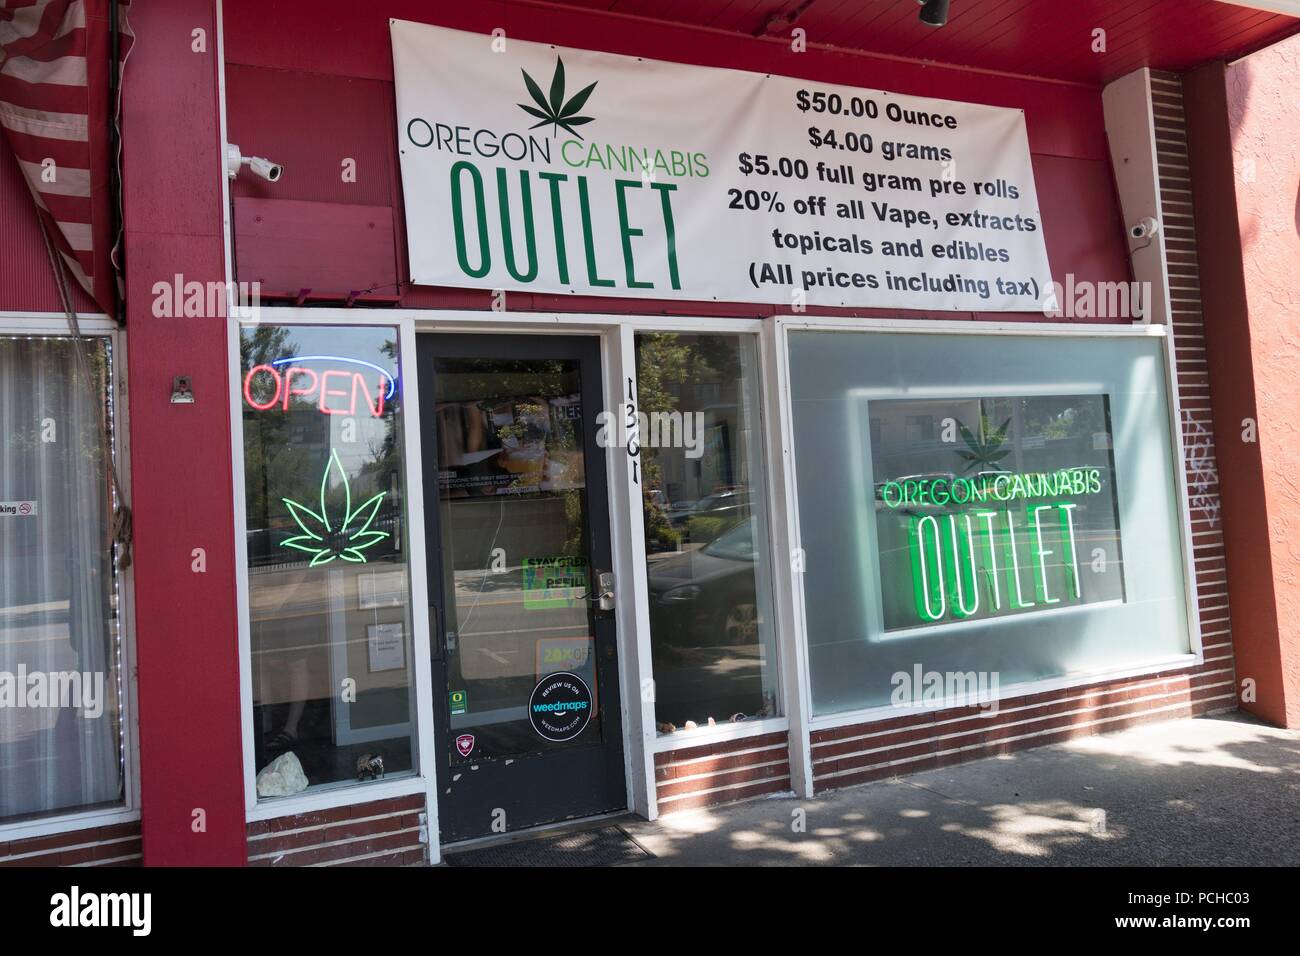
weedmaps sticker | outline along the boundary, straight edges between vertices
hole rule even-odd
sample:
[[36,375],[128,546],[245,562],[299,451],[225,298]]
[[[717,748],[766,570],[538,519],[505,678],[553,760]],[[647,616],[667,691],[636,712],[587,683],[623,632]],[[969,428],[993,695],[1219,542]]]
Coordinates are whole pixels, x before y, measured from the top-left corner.
[[29,517],[38,515],[38,501],[8,501],[0,503],[0,517]]
[[529,703],[529,716],[534,730],[544,739],[554,742],[564,742],[577,737],[589,723],[592,711],[592,696],[587,684],[575,674],[563,672],[544,677],[533,690]]

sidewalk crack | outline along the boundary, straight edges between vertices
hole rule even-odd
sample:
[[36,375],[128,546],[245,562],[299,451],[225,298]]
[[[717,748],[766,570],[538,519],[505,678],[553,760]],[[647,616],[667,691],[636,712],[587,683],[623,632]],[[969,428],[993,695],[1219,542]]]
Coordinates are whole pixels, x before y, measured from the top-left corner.
[[965,799],[947,794],[932,787],[927,786],[902,778],[895,778],[896,782],[913,788],[931,793],[942,798],[942,799],[952,801],[967,806],[979,806],[979,802]]

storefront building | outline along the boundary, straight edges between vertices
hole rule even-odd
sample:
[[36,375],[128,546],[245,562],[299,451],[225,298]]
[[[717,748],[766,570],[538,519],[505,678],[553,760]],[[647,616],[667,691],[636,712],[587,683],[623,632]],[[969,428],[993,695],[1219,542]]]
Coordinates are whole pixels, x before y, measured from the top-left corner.
[[[667,19],[653,3],[332,4],[230,0],[67,4],[52,0],[0,11],[0,118],[10,149],[0,157],[0,405],[5,422],[0,498],[0,864],[422,864],[465,842],[629,810],[645,817],[780,793],[799,796],[1154,720],[1243,709],[1277,725],[1300,725],[1300,644],[1285,612],[1298,601],[1282,530],[1300,519],[1282,476],[1298,452],[1282,418],[1295,387],[1277,355],[1295,352],[1279,329],[1295,295],[1276,282],[1300,256],[1270,197],[1293,213],[1300,110],[1261,99],[1295,66],[1300,21],[1268,3],[1022,5],[1004,0],[955,0],[942,27],[921,23],[945,3],[700,3]],[[66,119],[66,57],[93,72],[121,57],[121,233],[70,203],[112,197],[110,115]],[[49,261],[70,264],[62,290]]]

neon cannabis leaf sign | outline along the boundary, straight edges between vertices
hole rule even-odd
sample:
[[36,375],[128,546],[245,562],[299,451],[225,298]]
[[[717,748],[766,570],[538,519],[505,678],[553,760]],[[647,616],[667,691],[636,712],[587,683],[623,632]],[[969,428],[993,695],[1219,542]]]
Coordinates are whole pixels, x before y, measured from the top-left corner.
[[[380,492],[352,509],[349,479],[333,449],[320,485],[319,512],[288,498],[281,498],[302,533],[286,539],[279,545],[313,554],[309,567],[315,567],[339,559],[353,563],[365,563],[367,559],[362,552],[390,535],[386,532],[369,530],[386,492]],[[332,472],[337,474],[343,495],[341,512],[337,508],[337,496],[333,512],[328,494]]]

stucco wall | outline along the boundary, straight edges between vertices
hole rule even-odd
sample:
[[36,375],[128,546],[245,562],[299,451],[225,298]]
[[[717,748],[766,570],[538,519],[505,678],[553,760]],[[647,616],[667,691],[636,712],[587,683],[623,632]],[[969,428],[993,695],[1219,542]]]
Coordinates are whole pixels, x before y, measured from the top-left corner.
[[1288,726],[1300,725],[1300,397],[1300,231],[1300,71],[1300,37],[1295,37],[1229,66],[1226,72],[1228,113],[1231,130],[1236,199],[1248,313],[1266,506]]

